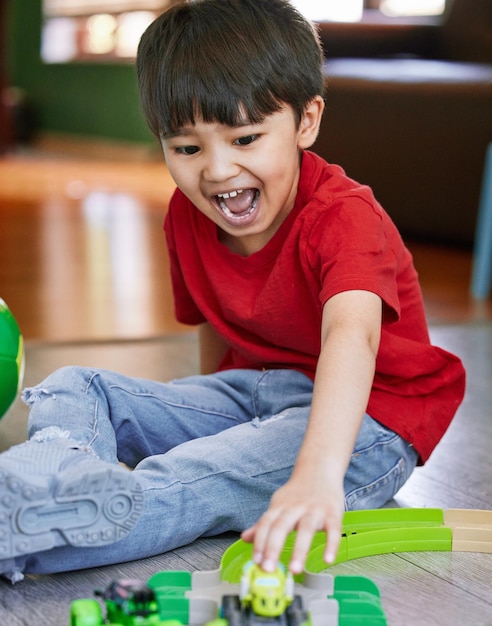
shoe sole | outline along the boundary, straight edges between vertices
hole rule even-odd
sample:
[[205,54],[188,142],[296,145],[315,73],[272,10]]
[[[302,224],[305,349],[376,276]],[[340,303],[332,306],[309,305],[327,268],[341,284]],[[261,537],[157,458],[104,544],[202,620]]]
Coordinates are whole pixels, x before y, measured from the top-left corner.
[[80,547],[97,547],[113,543],[126,537],[139,521],[143,511],[143,492],[133,473],[120,467],[107,465],[106,467],[81,468],[76,466],[49,480],[37,477],[27,480],[9,469],[0,468],[0,528],[0,560],[51,549],[56,546],[69,545]]

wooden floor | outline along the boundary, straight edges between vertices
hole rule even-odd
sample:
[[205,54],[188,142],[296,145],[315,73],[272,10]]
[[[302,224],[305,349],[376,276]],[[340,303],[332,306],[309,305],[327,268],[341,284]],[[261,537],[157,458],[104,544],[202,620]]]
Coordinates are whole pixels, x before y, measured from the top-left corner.
[[[124,373],[162,379],[196,372],[198,359],[195,333],[174,323],[167,263],[161,226],[172,184],[164,165],[151,154],[105,154],[103,159],[65,148],[62,152],[50,150],[9,157],[0,162],[0,294],[15,313],[27,340],[25,385],[35,384],[55,368],[68,364],[93,365],[115,369]],[[469,295],[471,252],[408,243],[420,274],[433,342],[460,355],[468,371],[468,394],[453,423],[427,465],[418,469],[391,504],[402,507],[492,509],[492,301],[476,302]],[[447,552],[377,555],[335,566],[331,573],[358,573],[372,578],[379,586],[389,626],[492,626],[492,554]],[[28,579],[14,587],[0,580],[0,624],[8,626],[67,626],[70,601],[88,596],[117,577],[146,579],[158,569],[211,569],[217,566],[223,550],[238,537],[233,534],[197,542],[161,556],[119,566]],[[22,440],[28,411],[18,399],[0,423],[0,451]]]
[[[417,470],[391,504],[401,507],[492,509],[492,464],[490,452],[492,444],[492,327],[490,323],[458,325],[441,325],[432,328],[432,337],[435,343],[460,355],[464,360],[469,380],[467,396],[452,425],[428,463]],[[378,585],[389,626],[492,626],[492,554],[452,552],[418,552],[374,556],[337,565],[329,570],[334,575],[354,573],[368,577]],[[31,577],[13,587],[0,579],[0,624],[7,626],[67,626],[71,600],[92,596],[94,589],[106,587],[112,579],[133,578],[145,580],[159,570],[208,570],[218,566],[223,550],[239,538],[235,533],[219,537],[204,539],[156,557],[125,564],[50,576]],[[31,341],[27,343],[25,384],[29,386],[38,382],[56,368],[69,364],[75,364],[115,369],[123,373],[165,380],[173,376],[182,376],[197,371],[198,356],[195,335],[182,333],[157,338],[128,341],[92,341],[69,343]],[[17,401],[0,423],[0,450],[23,440],[28,409]]]

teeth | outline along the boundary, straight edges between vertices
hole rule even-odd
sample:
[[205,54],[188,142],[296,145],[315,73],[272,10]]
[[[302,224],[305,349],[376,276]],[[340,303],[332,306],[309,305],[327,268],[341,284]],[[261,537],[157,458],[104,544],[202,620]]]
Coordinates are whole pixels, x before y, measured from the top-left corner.
[[240,190],[236,190],[228,193],[220,193],[216,195],[220,198],[226,199],[233,198],[234,198],[238,195],[244,192],[243,191],[241,188]]

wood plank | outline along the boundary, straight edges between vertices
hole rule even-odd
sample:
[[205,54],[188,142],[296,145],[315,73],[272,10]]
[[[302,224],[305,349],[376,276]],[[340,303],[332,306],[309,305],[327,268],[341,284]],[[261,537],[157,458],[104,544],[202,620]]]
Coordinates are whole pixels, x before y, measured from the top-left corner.
[[467,390],[465,399],[449,429],[425,466],[417,470],[395,498],[400,506],[423,506],[430,502],[439,507],[474,508],[490,508],[492,504],[492,463],[486,442],[492,442],[492,328],[488,323],[483,325],[434,327],[430,330],[433,342],[461,357],[467,371]]
[[492,595],[490,585],[492,570],[492,555],[486,555],[447,553],[409,553],[400,555],[382,555],[360,559],[335,566],[327,570],[334,574],[347,574],[368,576],[379,586],[382,602],[390,626],[414,626],[418,625],[433,626],[476,626],[490,624],[492,613]]

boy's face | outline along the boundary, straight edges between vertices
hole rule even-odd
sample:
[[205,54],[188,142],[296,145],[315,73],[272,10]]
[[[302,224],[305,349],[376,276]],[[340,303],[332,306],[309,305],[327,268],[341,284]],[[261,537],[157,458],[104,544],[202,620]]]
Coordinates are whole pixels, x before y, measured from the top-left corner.
[[316,98],[307,109],[298,127],[292,108],[287,105],[279,111],[269,116],[261,124],[251,124],[246,118],[240,126],[231,127],[217,123],[206,123],[199,119],[195,123],[184,126],[177,134],[162,140],[164,154],[169,170],[177,185],[199,210],[219,227],[219,239],[233,251],[245,256],[260,250],[273,236],[294,206],[300,171],[299,150],[310,147],[316,138],[323,108],[323,100]]

